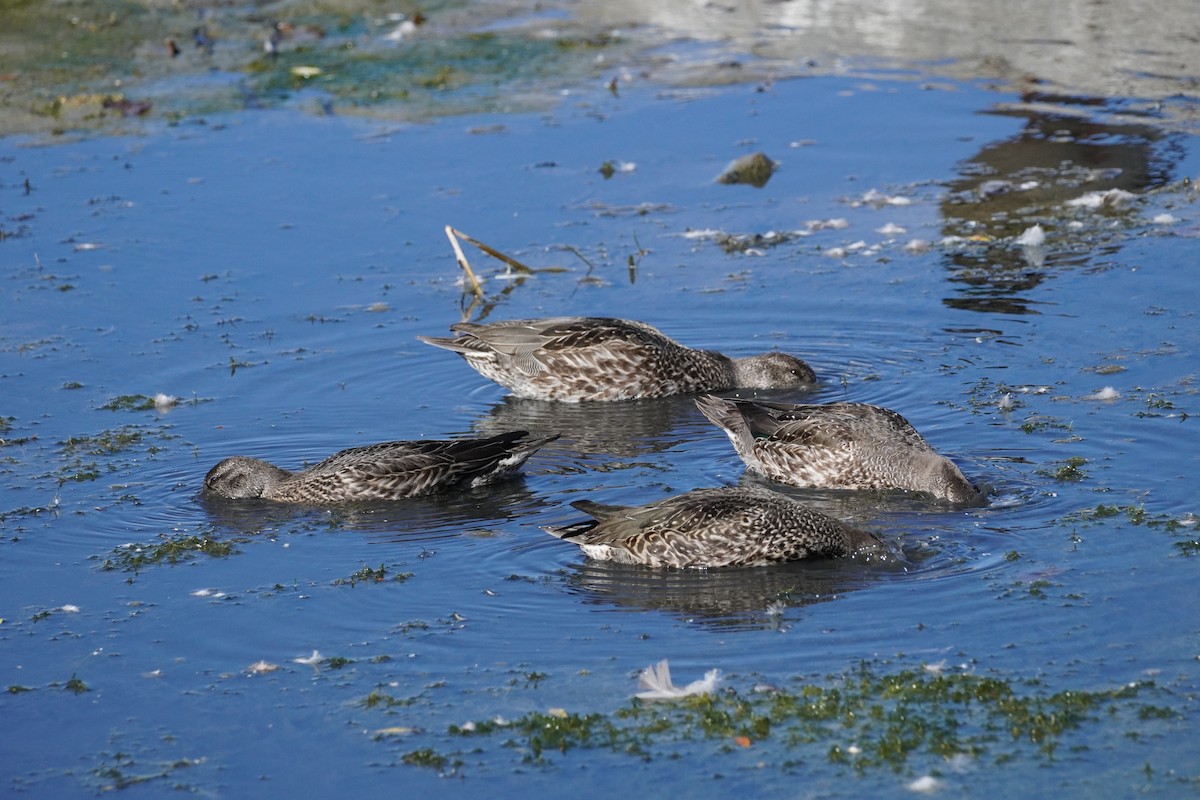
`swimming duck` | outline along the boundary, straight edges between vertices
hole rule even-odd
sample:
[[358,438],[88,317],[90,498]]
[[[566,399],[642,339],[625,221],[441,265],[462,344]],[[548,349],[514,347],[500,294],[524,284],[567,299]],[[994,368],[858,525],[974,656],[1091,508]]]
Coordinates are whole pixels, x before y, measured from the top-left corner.
[[260,498],[282,502],[324,504],[355,500],[393,500],[486,484],[515,473],[534,452],[558,435],[529,439],[526,431],[514,431],[483,439],[394,441],[346,449],[301,472],[292,472],[258,459],[240,456],[224,459],[211,469],[204,479],[205,490],[216,495],[234,499]]
[[729,399],[708,395],[697,398],[696,405],[711,422],[724,431],[749,469],[772,480],[803,487],[859,489],[899,489],[923,492],[953,503],[971,503],[980,501],[982,493],[966,479],[955,463],[937,453],[902,415],[888,409],[863,403],[791,404]]
[[417,337],[428,344],[457,352],[477,371],[521,397],[569,402],[622,400],[659,397],[724,388],[792,388],[815,383],[813,370],[798,358],[777,351],[736,360],[717,352],[687,348],[646,323],[614,318],[560,317],[544,319],[502,321],[489,324],[459,323],[451,326],[457,338]]
[[732,487],[699,489],[639,507],[606,505],[586,500],[575,501],[572,506],[594,518],[565,526],[544,528],[550,535],[577,544],[590,558],[660,568],[700,568],[738,566],[757,566],[793,560],[854,555],[886,558],[890,551],[875,535],[846,525],[781,494],[764,490]]

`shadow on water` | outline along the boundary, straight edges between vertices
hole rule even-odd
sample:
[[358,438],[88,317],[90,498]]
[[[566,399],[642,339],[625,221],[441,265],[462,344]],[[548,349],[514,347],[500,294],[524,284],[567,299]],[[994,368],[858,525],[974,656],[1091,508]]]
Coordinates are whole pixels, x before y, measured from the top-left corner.
[[[944,237],[961,237],[966,246],[948,249],[943,260],[956,294],[942,301],[948,308],[1013,315],[1040,314],[1033,292],[1059,268],[1094,262],[1097,249],[1118,249],[1110,231],[1114,222],[1120,227],[1137,223],[1129,203],[1116,194],[1097,209],[1074,203],[1088,193],[1117,191],[1141,194],[1165,186],[1183,155],[1183,138],[1146,125],[1109,123],[1084,114],[1100,110],[1112,111],[1112,101],[1097,98],[1030,95],[1022,108],[988,112],[1025,119],[1025,126],[1015,137],[985,145],[976,155],[957,166],[961,177],[949,183],[941,204]],[[1047,234],[1047,245],[1022,246],[1014,240],[1033,224],[1040,224]],[[1038,105],[1055,106],[1055,111],[1038,112]],[[1080,110],[1079,117],[1063,113],[1063,108]]]

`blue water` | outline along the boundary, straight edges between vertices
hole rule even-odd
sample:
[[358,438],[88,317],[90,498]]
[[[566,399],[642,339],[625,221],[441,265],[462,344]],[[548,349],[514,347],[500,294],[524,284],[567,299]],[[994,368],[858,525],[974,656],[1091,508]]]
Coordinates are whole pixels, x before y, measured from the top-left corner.
[[[930,91],[911,81],[819,79],[707,91],[572,95],[550,114],[459,118],[413,127],[275,111],[193,120],[136,137],[40,146],[14,138],[0,142],[0,399],[6,430],[0,450],[0,683],[31,690],[1,694],[3,792],[32,797],[90,796],[113,787],[115,769],[140,797],[178,790],[211,796],[573,793],[594,798],[618,791],[829,797],[904,794],[909,779],[939,768],[951,794],[1022,797],[1048,786],[1075,796],[1186,793],[1200,774],[1196,697],[1200,667],[1197,535],[1197,239],[1195,138],[1107,120],[1101,105],[1081,121],[994,110],[1012,98],[967,85]],[[905,558],[897,565],[822,564],[670,575],[593,563],[538,528],[578,518],[572,499],[635,504],[687,489],[748,481],[728,443],[684,398],[617,407],[559,407],[512,399],[452,356],[416,341],[461,319],[464,300],[444,226],[450,223],[542,272],[516,283],[495,276],[504,268],[467,245],[472,265],[490,277],[476,319],[595,313],[647,320],[688,344],[742,356],[778,347],[810,360],[823,382],[806,400],[859,400],[893,407],[993,493],[989,507],[956,511],[886,494],[790,493],[880,533]],[[734,688],[842,673],[864,660],[1040,679],[1048,690],[1102,690],[1152,678],[1175,717],[1091,724],[1072,735],[1057,760],[976,761],[957,772],[928,759],[860,775],[826,763],[827,746],[794,752],[779,742],[732,754],[702,739],[652,761],[583,748],[531,767],[500,736],[463,745],[446,726],[555,708],[606,713],[628,704],[641,669],[666,657],[681,684],[717,667]],[[518,428],[564,434],[530,461],[524,479],[464,495],[324,511],[210,503],[196,496],[205,471],[224,456],[247,453],[295,468],[348,446],[393,439],[475,434]],[[187,535],[234,543],[235,553],[118,569],[129,553]],[[713,183],[728,161],[760,149],[782,164],[764,189]],[[422,746],[446,752],[478,747],[451,776],[402,761]],[[1064,204],[1086,192],[1117,187],[1135,194],[1126,209],[1091,211]],[[781,242],[728,253],[704,230],[736,235],[805,232]],[[170,411],[105,409],[114,397],[166,393],[180,400]],[[135,440],[115,453],[69,443],[116,432]],[[1011,241],[1034,222],[1048,231],[1041,255]],[[1072,518],[1101,504],[1144,510],[1145,517]],[[351,661],[339,669],[295,663],[314,652]],[[384,565],[389,581],[348,583],[361,568]],[[389,709],[363,707],[374,690],[408,702]],[[1077,482],[1054,477],[1070,458],[1085,459]],[[994,192],[980,184],[1001,179],[1039,185]],[[605,180],[604,161],[636,165]],[[861,202],[871,190],[908,204]],[[801,775],[776,765],[799,757]],[[1110,386],[1117,399],[1087,399]],[[74,675],[90,691],[63,688]]]

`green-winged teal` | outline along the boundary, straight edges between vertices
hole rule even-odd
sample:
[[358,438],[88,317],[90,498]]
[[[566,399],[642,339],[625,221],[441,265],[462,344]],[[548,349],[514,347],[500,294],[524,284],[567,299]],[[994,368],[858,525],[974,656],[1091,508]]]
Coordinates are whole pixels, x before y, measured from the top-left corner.
[[521,397],[571,402],[623,400],[660,397],[723,388],[792,388],[810,385],[816,381],[812,368],[798,358],[777,351],[736,360],[714,351],[695,350],[678,343],[646,323],[613,318],[563,317],[546,319],[502,321],[489,324],[459,323],[451,326],[456,338],[418,337],[426,343],[459,353],[477,371]]
[[903,416],[891,410],[863,403],[791,404],[729,399],[706,395],[696,399],[697,407],[710,421],[724,431],[749,470],[776,481],[803,487],[859,489],[898,489],[925,492],[937,498],[955,503],[974,503],[981,500],[981,492],[966,479],[955,463],[937,453]]
[[488,438],[474,439],[395,441],[346,449],[300,472],[291,472],[261,460],[242,456],[227,458],[212,468],[204,479],[205,489],[211,493],[233,499],[260,498],[283,502],[324,504],[355,500],[394,500],[489,483],[515,473],[534,452],[558,435],[529,439],[526,431],[514,431]]
[[582,499],[571,506],[595,518],[565,526],[544,528],[550,534],[578,545],[590,558],[662,568],[706,568],[762,565],[793,560],[854,555],[887,558],[891,552],[875,535],[852,527],[781,494],[762,489],[735,488],[699,489],[639,507],[609,506]]

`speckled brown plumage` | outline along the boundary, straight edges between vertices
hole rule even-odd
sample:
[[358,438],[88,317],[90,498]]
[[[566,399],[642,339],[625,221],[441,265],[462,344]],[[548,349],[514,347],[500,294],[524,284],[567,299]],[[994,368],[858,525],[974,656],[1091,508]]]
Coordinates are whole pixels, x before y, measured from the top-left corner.
[[584,500],[571,505],[595,518],[566,526],[544,528],[548,533],[576,544],[591,558],[663,568],[698,568],[763,565],[800,559],[850,556],[886,558],[891,551],[872,533],[851,527],[779,493],[747,488],[699,489],[639,507],[608,506]]
[[926,492],[940,499],[958,503],[975,503],[982,497],[953,462],[937,453],[900,413],[864,403],[790,404],[728,399],[705,395],[695,401],[702,413],[727,434],[748,469],[776,481],[803,487],[859,489],[898,489]]
[[225,459],[212,468],[204,479],[205,490],[216,495],[235,499],[258,498],[282,502],[324,504],[355,500],[393,500],[486,484],[515,473],[534,452],[558,435],[528,440],[526,431],[516,431],[482,439],[396,441],[346,449],[301,472],[290,472],[261,460],[240,456]]
[[461,323],[451,326],[457,338],[419,337],[423,342],[459,353],[475,370],[521,397],[572,402],[622,400],[659,397],[723,388],[782,388],[806,386],[816,381],[812,369],[800,359],[778,352],[734,360],[718,352],[690,349],[643,322],[609,318],[560,317],[547,319],[506,321],[487,324]]

